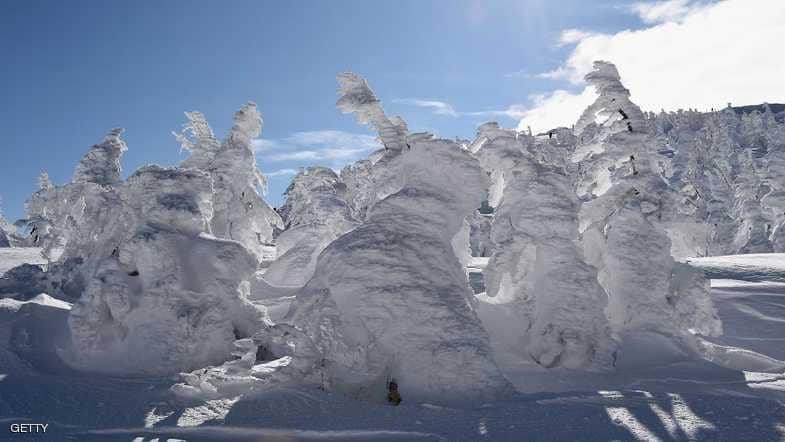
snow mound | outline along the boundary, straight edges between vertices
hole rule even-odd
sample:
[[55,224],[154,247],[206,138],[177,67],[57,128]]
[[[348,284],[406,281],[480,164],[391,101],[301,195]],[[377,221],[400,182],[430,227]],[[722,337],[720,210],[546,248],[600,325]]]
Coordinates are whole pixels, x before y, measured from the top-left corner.
[[326,167],[312,167],[297,173],[285,194],[286,201],[279,211],[283,219],[286,230],[276,238],[278,258],[270,265],[264,274],[264,279],[274,285],[285,286],[303,286],[312,277],[318,255],[331,241],[358,225],[346,200],[346,187],[335,172]]
[[[570,177],[562,166],[541,163],[532,156],[529,150],[538,150],[529,139],[519,137],[511,130],[504,133],[494,126],[496,136],[486,142],[476,153],[489,164],[495,164],[501,172],[503,185],[491,228],[491,238],[496,247],[485,271],[487,295],[479,298],[485,302],[481,305],[480,314],[493,339],[505,345],[505,350],[525,357],[544,367],[558,367],[599,369],[611,367],[614,344],[605,314],[606,294],[597,281],[596,269],[586,263],[577,245],[579,201],[573,189]],[[503,321],[508,327],[497,327]]]
[[[492,360],[488,338],[475,312],[475,303],[463,268],[454,253],[451,240],[463,225],[462,220],[480,205],[486,180],[476,160],[453,142],[421,136],[411,136],[407,141],[411,147],[403,151],[399,170],[405,183],[402,189],[378,202],[369,212],[365,223],[331,243],[320,256],[314,276],[294,303],[288,319],[312,338],[326,364],[327,376],[332,387],[359,396],[384,394],[384,378],[395,378],[403,394],[421,398],[443,399],[461,397],[486,397],[500,395],[508,386]],[[432,174],[436,167],[446,173]]]
[[91,270],[84,293],[74,305],[68,319],[73,347],[67,357],[73,366],[83,370],[135,374],[167,374],[220,362],[229,358],[232,342],[239,337],[250,336],[265,324],[265,313],[248,302],[249,281],[255,272],[257,261],[250,251],[237,242],[217,239],[205,233],[212,214],[210,176],[198,170],[145,166],[114,189],[112,213],[120,218],[125,229],[103,238],[99,244],[89,246],[99,254],[90,256]]

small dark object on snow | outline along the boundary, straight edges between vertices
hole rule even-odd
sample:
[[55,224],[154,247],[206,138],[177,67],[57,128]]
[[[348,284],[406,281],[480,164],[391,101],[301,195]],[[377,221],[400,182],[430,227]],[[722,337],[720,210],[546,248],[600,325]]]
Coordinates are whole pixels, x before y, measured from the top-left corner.
[[622,116],[624,120],[625,120],[629,119],[628,115],[621,109],[618,110],[618,111]]
[[138,270],[134,270],[130,272],[127,274],[130,276],[139,276],[139,272]]
[[389,403],[393,405],[397,406],[401,403],[402,399],[398,391],[398,384],[393,380],[388,383],[388,394],[387,398]]
[[627,128],[629,132],[633,132],[633,129],[630,123],[631,122],[627,122]]

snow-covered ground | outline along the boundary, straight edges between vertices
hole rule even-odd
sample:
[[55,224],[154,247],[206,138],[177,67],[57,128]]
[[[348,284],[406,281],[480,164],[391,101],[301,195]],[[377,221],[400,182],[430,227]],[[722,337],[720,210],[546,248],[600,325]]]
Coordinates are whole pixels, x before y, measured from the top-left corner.
[[695,258],[689,258],[685,261],[692,266],[702,268],[710,279],[724,279],[755,282],[785,282],[785,253],[763,253],[757,254],[718,256]]
[[[724,335],[704,343],[706,356],[713,356],[717,364],[699,361],[652,364],[648,369],[632,361],[613,374],[576,379],[567,371],[539,371],[516,361],[499,362],[505,373],[520,391],[503,401],[434,404],[406,401],[398,407],[358,401],[310,387],[280,388],[228,399],[194,402],[173,398],[169,390],[174,378],[125,378],[77,373],[58,362],[58,349],[66,345],[68,304],[43,295],[28,301],[0,300],[0,420],[5,427],[13,423],[49,423],[46,435],[31,440],[219,440],[459,440],[785,440],[785,365],[778,360],[785,359],[785,291],[776,272],[785,269],[785,255],[752,255],[689,260],[725,279],[716,280],[711,292],[724,325]],[[0,269],[4,270],[23,262],[40,262],[35,249],[0,249]],[[291,297],[263,300],[280,319]],[[481,259],[469,266],[472,274],[484,266]],[[0,438],[15,437],[4,430]]]

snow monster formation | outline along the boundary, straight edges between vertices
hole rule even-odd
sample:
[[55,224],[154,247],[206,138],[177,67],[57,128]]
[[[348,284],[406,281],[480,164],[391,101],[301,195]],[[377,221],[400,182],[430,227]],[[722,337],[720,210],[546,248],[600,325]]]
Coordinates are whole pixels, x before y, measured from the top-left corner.
[[701,112],[690,110],[646,115],[650,142],[655,145],[659,155],[658,162],[664,177],[679,194],[678,213],[685,215],[678,223],[668,227],[675,256],[702,256],[779,251],[778,238],[783,232],[777,228],[785,215],[785,201],[780,196],[780,189],[785,188],[785,176],[778,172],[785,147],[785,125],[780,115],[774,114],[770,106],[764,105],[753,109],[728,107],[719,111]]
[[[14,242],[14,234],[15,230],[14,226],[7,222],[2,213],[1,206],[0,208],[0,248],[12,247]],[[0,204],[2,201],[0,198]]]
[[[63,357],[76,368],[92,371],[132,374],[163,375],[220,363],[230,358],[233,341],[250,336],[270,323],[263,308],[257,308],[247,300],[253,276],[259,264],[258,245],[272,237],[271,225],[279,221],[278,215],[259,197],[254,186],[262,183],[250,146],[251,139],[258,135],[262,120],[251,103],[235,114],[235,124],[225,141],[219,144],[201,118],[194,117],[189,128],[196,135],[195,153],[182,168],[143,167],[123,181],[119,158],[127,148],[120,136],[122,129],[114,129],[101,144],[92,147],[77,167],[72,182],[57,187],[42,178],[41,189],[29,199],[27,224],[32,239],[52,261],[45,272],[38,268],[9,274],[23,274],[46,292],[75,303],[68,317],[72,347],[63,351]],[[230,238],[213,237],[213,226],[223,230]]]
[[536,161],[533,153],[542,150],[532,137],[496,127],[494,138],[488,138],[487,124],[478,131],[478,140],[485,140],[476,153],[489,168],[504,171],[496,175],[503,178],[503,185],[491,228],[491,236],[495,249],[485,273],[487,294],[481,297],[480,315],[495,342],[504,346],[506,351],[520,354],[546,368],[561,367],[576,369],[607,369],[612,365],[615,346],[604,310],[607,303],[606,294],[598,282],[595,268],[586,263],[578,246],[578,214],[580,202],[575,194],[573,183],[563,166]]
[[346,187],[334,171],[325,167],[311,167],[299,172],[285,192],[286,201],[279,211],[283,219],[285,230],[275,239],[278,258],[264,272],[264,279],[271,284],[281,286],[303,286],[313,275],[317,257],[326,246],[341,235],[359,224],[352,216],[352,211],[346,201]]
[[[402,186],[399,190],[379,200],[369,209],[364,223],[331,243],[319,257],[314,275],[292,306],[288,320],[310,337],[324,360],[327,377],[332,388],[360,396],[377,393],[373,386],[384,389],[385,379],[395,379],[403,392],[413,398],[491,397],[500,395],[508,386],[492,359],[487,335],[475,312],[476,303],[469,288],[463,267],[456,256],[452,244],[453,237],[461,230],[464,218],[480,205],[487,183],[477,160],[452,141],[432,138],[429,134],[398,135],[399,144],[385,144],[398,158],[395,168],[386,172],[398,176]],[[364,95],[351,95],[344,93],[339,103],[344,110],[364,111]]]
[[[652,332],[677,338],[693,333],[712,336],[721,333],[721,325],[710,299],[708,283],[701,271],[674,261],[666,226],[677,217],[677,194],[662,177],[657,168],[656,154],[647,140],[645,129],[636,119],[640,112],[628,99],[629,92],[622,86],[615,68],[604,62],[597,62],[593,73],[587,74],[586,79],[597,87],[599,98],[590,108],[594,114],[608,118],[586,123],[582,116],[582,131],[577,133],[580,142],[573,156],[583,172],[577,190],[587,201],[581,206],[580,217],[581,240],[587,260],[598,269],[599,282],[608,294],[608,318],[615,333]],[[618,119],[614,113],[625,114],[627,118]]]
[[[359,113],[361,121],[371,122],[379,131],[386,150],[373,154],[377,160],[366,169],[371,189],[356,188],[369,199],[352,199],[366,216],[362,224],[331,242],[318,256],[313,276],[298,295],[283,323],[261,331],[248,340],[236,342],[236,360],[188,373],[172,390],[182,396],[205,398],[231,395],[273,383],[316,383],[327,389],[368,400],[384,400],[385,382],[394,379],[409,400],[498,397],[511,389],[491,357],[489,339],[476,313],[477,304],[468,285],[464,267],[456,255],[453,240],[464,225],[464,218],[481,205],[488,182],[477,160],[453,141],[433,138],[430,134],[408,134],[403,123],[391,125],[364,79],[352,74],[341,74],[340,109]],[[286,220],[310,220],[312,213],[300,207],[304,199],[296,194],[300,185],[327,181],[326,195],[332,194],[334,176],[318,170],[313,177],[301,176],[292,185],[290,197],[282,211]]]
[[410,147],[406,138],[408,130],[405,122],[399,117],[387,117],[378,99],[368,85],[365,79],[353,73],[343,73],[337,76],[340,87],[339,92],[341,96],[336,106],[345,113],[356,113],[359,124],[368,124],[376,130],[384,148],[371,154],[368,159],[346,167],[341,171],[341,177],[347,187],[347,199],[356,219],[364,220],[368,211],[378,201],[399,190],[402,184],[396,163],[400,160],[401,152]]
[[248,103],[234,115],[234,125],[225,139],[221,143],[217,140],[203,115],[198,112],[187,112],[186,116],[189,120],[181,134],[175,134],[183,149],[191,152],[191,156],[181,163],[181,167],[198,169],[208,173],[212,178],[214,188],[213,205],[213,215],[211,221],[211,232],[218,237],[238,241],[255,254],[258,259],[262,259],[264,250],[272,241],[274,229],[283,227],[280,217],[263,199],[262,195],[266,187],[266,181],[257,166],[254,150],[250,141],[259,136],[262,126],[262,119],[256,108],[255,103]]
[[247,301],[250,280],[256,270],[257,260],[250,251],[237,242],[215,238],[207,234],[212,210],[212,188],[210,176],[198,170],[146,166],[135,173],[116,190],[122,204],[119,211],[127,227],[127,236],[107,241],[106,246],[115,248],[104,253],[82,296],[74,305],[69,316],[73,353],[66,356],[72,365],[86,370],[123,373],[164,375],[222,362],[231,357],[231,346],[235,339],[250,336],[265,325],[265,311],[259,310]]

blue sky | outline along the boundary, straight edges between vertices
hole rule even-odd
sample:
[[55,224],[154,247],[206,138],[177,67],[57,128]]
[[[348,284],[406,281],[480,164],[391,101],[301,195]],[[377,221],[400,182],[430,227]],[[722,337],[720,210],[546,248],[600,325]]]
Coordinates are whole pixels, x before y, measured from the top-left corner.
[[[446,137],[472,138],[477,124],[493,119],[508,127],[516,127],[527,109],[538,106],[557,89],[570,96],[579,94],[583,87],[564,73],[578,49],[596,34],[614,36],[625,30],[653,27],[662,19],[651,20],[631,2],[542,1],[230,1],[31,1],[6,2],[0,15],[0,150],[0,193],[6,218],[13,220],[23,215],[23,202],[36,187],[37,176],[45,169],[56,184],[68,182],[79,158],[112,127],[124,127],[128,147],[122,164],[126,175],[144,164],[176,165],[183,157],[171,132],[185,123],[184,111],[202,110],[220,138],[227,132],[234,111],[247,101],[256,101],[265,121],[258,157],[261,171],[272,172],[268,201],[277,206],[291,177],[287,172],[301,166],[320,164],[335,167],[365,156],[373,146],[373,133],[336,109],[336,73],[352,70],[366,77],[390,114],[403,116],[413,130],[429,130]],[[689,5],[689,0],[664,2]]]

